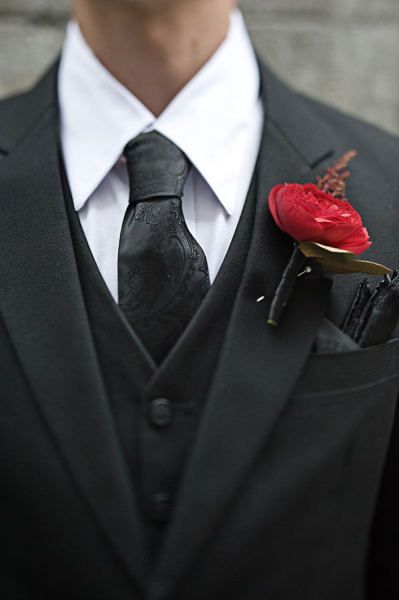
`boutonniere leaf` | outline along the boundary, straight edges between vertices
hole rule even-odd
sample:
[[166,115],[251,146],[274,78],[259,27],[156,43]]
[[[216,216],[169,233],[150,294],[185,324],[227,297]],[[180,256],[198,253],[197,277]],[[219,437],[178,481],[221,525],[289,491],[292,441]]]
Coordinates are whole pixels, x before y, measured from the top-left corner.
[[329,272],[342,274],[359,273],[390,276],[393,271],[384,265],[354,258],[368,249],[372,244],[367,230],[364,226],[360,215],[349,202],[346,196],[346,180],[350,175],[348,164],[358,154],[352,150],[340,158],[338,162],[328,168],[324,176],[317,179],[317,183],[297,184],[282,184],[274,187],[269,196],[269,209],[278,227],[294,239],[293,253],[276,291],[268,314],[268,324],[277,326],[291,295],[298,277],[310,272],[315,264]]
[[299,242],[299,249],[306,258],[312,258],[317,260],[327,271],[339,274],[364,273],[364,274],[381,275],[392,274],[392,269],[381,264],[363,260],[356,260],[353,253],[348,251],[312,242]]

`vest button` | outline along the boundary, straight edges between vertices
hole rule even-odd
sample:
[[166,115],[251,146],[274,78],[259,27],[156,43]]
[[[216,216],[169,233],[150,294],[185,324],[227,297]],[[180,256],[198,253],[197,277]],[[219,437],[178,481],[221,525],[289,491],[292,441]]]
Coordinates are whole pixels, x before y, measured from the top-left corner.
[[163,398],[158,398],[151,401],[149,406],[148,415],[151,424],[157,427],[166,427],[170,425],[172,421],[173,417],[173,413],[172,406],[171,402],[167,399]]
[[167,522],[169,518],[171,507],[171,497],[169,493],[163,492],[159,492],[152,495],[152,516],[154,521],[161,524]]

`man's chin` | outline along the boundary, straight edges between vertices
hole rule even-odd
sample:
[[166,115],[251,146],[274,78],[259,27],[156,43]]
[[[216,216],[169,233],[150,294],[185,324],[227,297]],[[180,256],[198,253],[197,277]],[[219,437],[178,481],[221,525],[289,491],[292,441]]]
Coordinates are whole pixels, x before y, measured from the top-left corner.
[[[140,10],[144,12],[150,12],[171,6],[178,3],[182,0],[118,0],[119,2],[133,6]],[[111,0],[111,2],[115,2],[115,0]]]

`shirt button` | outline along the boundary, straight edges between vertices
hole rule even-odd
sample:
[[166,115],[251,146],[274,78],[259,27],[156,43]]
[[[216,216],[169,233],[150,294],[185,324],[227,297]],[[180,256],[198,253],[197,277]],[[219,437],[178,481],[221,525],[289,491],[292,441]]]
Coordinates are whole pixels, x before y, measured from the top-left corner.
[[152,495],[152,512],[153,520],[158,523],[166,523],[169,518],[171,506],[171,497],[169,493],[163,492],[159,492]]
[[157,427],[163,428],[168,426],[172,423],[173,415],[173,411],[171,402],[165,398],[158,398],[151,401],[149,405],[148,416],[151,424]]

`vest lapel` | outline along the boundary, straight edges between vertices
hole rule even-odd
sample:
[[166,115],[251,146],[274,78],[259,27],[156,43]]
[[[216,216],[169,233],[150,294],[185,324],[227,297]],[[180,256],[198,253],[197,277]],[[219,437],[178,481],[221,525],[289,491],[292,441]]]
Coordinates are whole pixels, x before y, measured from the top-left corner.
[[[265,128],[256,172],[257,184],[257,201],[254,231],[244,274],[228,328],[222,352],[194,446],[182,483],[178,500],[152,580],[151,600],[172,595],[175,587],[214,536],[221,517],[225,516],[260,449],[264,445],[287,401],[309,353],[327,304],[331,285],[331,279],[313,275],[300,278],[280,326],[275,330],[266,325],[266,311],[292,250],[292,240],[279,231],[268,212],[267,198],[272,186],[282,182],[314,181],[316,174],[309,164],[314,165],[333,153],[321,142],[312,147],[300,141],[301,134],[296,126],[288,135],[283,131],[285,123],[283,116],[301,111],[301,105],[296,106],[293,95],[266,73]],[[314,128],[318,126],[308,114],[305,123],[301,122],[300,126],[306,134],[306,126]],[[256,298],[266,295],[266,301],[258,305]],[[301,153],[296,150],[297,142]]]
[[[16,105],[15,113],[35,115],[30,126],[25,129],[22,142],[11,148],[0,164],[0,280],[0,313],[5,322],[38,406],[46,422],[62,461],[77,484],[86,504],[97,521],[123,567],[136,586],[143,582],[146,568],[144,546],[140,520],[128,473],[117,438],[110,409],[98,366],[81,293],[65,208],[60,178],[56,132],[58,124],[55,103],[55,69],[41,86]],[[18,114],[12,114],[13,123],[18,123]],[[42,106],[40,118],[34,105]]]

